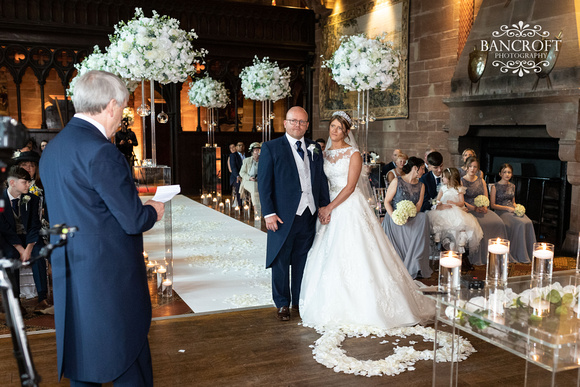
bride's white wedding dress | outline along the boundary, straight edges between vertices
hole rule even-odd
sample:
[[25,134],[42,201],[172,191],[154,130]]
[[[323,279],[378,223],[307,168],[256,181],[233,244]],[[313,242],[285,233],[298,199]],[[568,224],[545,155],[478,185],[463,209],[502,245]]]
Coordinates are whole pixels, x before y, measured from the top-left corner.
[[[367,325],[385,329],[412,325],[432,319],[434,315],[434,304],[416,291],[418,287],[414,282],[379,223],[358,185],[353,193],[331,213],[331,221],[326,225],[317,224],[317,233],[307,259],[301,289],[299,305],[303,324],[321,331],[348,325]],[[330,199],[333,200],[346,185],[351,155],[359,150],[355,147],[324,151],[324,169],[330,186]]]

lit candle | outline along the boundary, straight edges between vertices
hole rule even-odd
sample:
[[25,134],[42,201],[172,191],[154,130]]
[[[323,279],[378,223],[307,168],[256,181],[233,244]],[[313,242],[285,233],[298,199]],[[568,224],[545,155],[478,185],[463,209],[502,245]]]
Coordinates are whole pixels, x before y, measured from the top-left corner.
[[450,256],[446,257],[440,258],[440,265],[444,267],[450,268],[454,268],[460,266],[462,264],[461,260]]
[[550,250],[548,250],[546,244],[542,242],[542,247],[543,248],[534,250],[533,254],[536,258],[541,259],[552,259],[554,256],[554,252]]
[[220,212],[224,212],[224,203],[222,202],[219,203],[219,208]]
[[172,285],[172,281],[168,279],[165,279],[162,283],[162,290],[166,291],[165,290]]
[[231,211],[231,206],[230,199],[226,199],[225,202],[225,210],[227,213],[229,215]]
[[240,216],[240,208],[241,207],[237,206],[235,208],[235,214],[236,218],[239,218]]
[[245,219],[249,219],[250,217],[250,209],[248,205],[244,205],[243,210],[244,208],[244,217]]
[[206,197],[203,193],[201,196],[201,200],[203,204],[206,204]]
[[496,242],[491,245],[488,246],[488,252],[489,252],[493,254],[501,255],[509,253],[509,247],[501,243],[500,244],[498,239]]
[[145,251],[143,251],[143,256],[145,261],[149,260],[148,259],[148,253]]
[[157,272],[160,274],[165,274],[167,270],[163,265],[162,265],[158,267]]
[[213,198],[212,203],[213,201],[213,206],[216,210],[217,208],[217,198]]
[[258,228],[262,227],[261,226],[261,220],[260,216],[255,216],[254,219],[254,226]]

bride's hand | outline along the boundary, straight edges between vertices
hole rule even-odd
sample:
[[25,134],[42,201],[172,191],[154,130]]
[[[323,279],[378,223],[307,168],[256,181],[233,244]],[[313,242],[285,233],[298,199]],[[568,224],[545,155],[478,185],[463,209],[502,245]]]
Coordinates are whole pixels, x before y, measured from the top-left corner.
[[323,208],[319,208],[319,218],[322,224],[328,224],[330,220],[330,218],[331,210],[326,207],[321,207]]

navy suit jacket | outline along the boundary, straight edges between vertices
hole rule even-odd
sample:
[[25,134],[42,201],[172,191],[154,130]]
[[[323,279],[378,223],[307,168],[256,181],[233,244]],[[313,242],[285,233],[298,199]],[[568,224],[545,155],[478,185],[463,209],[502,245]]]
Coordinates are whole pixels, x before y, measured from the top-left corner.
[[[299,175],[291,146],[285,135],[279,138],[262,144],[258,172],[258,187],[263,215],[276,214],[285,223],[279,224],[276,232],[268,231],[267,242],[267,248],[266,267],[270,267],[279,252],[291,229],[302,195]],[[317,143],[305,138],[306,147],[314,143],[316,152],[307,151],[310,164],[312,190],[315,204],[317,208],[329,205],[329,189],[327,179],[323,169],[323,160],[321,148]]]
[[421,212],[425,212],[431,208],[430,200],[436,198],[438,194],[437,189],[436,179],[432,172],[428,172],[421,177],[420,180],[425,186],[425,190],[423,202]]
[[[39,250],[44,244],[39,236],[39,232],[41,228],[41,224],[39,214],[40,199],[35,195],[29,193],[21,195],[19,203],[21,221],[26,232],[26,236],[25,240],[21,240],[16,231],[16,221],[11,207],[11,203],[6,189],[3,194],[5,205],[5,210],[0,214],[7,227],[2,227],[5,241],[3,248],[3,252],[7,258],[19,259],[20,256],[18,252],[13,246],[20,243],[24,248],[31,243],[36,243],[32,252],[32,256],[37,255]],[[30,198],[27,203],[23,203],[23,199],[26,195]]]
[[[133,182],[130,168],[124,156],[95,126],[79,118],[73,118],[45,149],[39,166],[52,223],[79,227],[64,248],[55,249],[52,255],[56,333],[59,377],[63,375],[72,379],[102,383],[116,379],[134,362],[146,342],[151,320],[151,306],[143,254],[142,233],[155,225],[157,216],[154,207],[143,205]],[[53,244],[59,238],[53,237]]]
[[235,152],[230,154],[230,158],[229,163],[232,171],[230,177],[230,184],[232,185],[235,183],[240,171],[242,164],[242,159],[238,152]]

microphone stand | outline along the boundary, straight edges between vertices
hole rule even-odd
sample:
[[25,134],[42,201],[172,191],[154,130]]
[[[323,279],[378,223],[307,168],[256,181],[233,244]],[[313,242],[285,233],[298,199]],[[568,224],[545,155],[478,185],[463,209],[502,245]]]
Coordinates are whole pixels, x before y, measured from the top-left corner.
[[75,227],[68,227],[65,225],[58,225],[48,230],[40,232],[44,234],[53,234],[60,235],[60,241],[56,244],[49,244],[41,249],[40,254],[26,262],[4,258],[0,258],[0,289],[6,317],[6,323],[10,330],[13,344],[14,354],[17,361],[22,386],[30,386],[37,387],[41,379],[35,369],[27,339],[24,322],[22,316],[18,300],[16,297],[7,273],[9,269],[14,270],[23,266],[27,266],[39,259],[45,259],[49,257],[54,249],[58,247],[63,246],[67,243],[67,235],[72,233],[77,230]]

